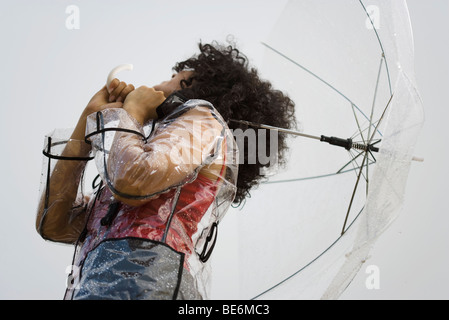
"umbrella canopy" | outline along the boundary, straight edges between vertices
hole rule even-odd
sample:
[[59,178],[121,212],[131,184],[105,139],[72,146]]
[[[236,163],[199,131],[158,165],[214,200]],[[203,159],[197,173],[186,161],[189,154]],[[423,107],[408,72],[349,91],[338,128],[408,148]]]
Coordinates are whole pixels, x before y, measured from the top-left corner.
[[296,114],[301,132],[320,137],[322,141],[343,146],[339,148],[316,140],[289,135],[290,157],[286,168],[281,168],[264,184],[252,194],[239,218],[239,250],[240,294],[242,298],[294,299],[299,298],[337,298],[347,286],[365,261],[375,240],[396,217],[401,206],[414,146],[423,122],[422,104],[415,85],[413,65],[413,39],[407,7],[405,1],[360,1],[356,0],[326,1],[289,1],[269,39],[264,42],[266,56],[263,74],[290,95],[297,105]]

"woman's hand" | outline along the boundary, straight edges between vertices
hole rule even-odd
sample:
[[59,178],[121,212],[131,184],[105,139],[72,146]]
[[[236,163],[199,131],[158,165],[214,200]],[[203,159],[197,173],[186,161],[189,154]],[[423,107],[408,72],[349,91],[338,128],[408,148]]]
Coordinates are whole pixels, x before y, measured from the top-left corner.
[[128,94],[124,102],[123,108],[142,125],[150,119],[156,119],[157,115],[156,108],[165,101],[165,97],[164,92],[160,91],[156,91],[154,88],[150,88],[145,86],[142,86]]
[[[126,84],[125,82],[121,82],[117,79],[113,79],[110,84],[109,87],[105,86],[92,97],[87,106],[84,113],[87,115],[108,108],[113,108],[122,107],[121,103],[125,100],[128,94],[134,90],[134,86],[131,84]],[[115,102],[119,103],[121,104],[115,104]]]
[[134,90],[134,86],[131,84],[126,84],[125,82],[121,82],[117,79],[115,79],[110,83],[109,87],[105,86],[94,95],[89,102],[82,113],[73,133],[71,139],[84,140],[85,130],[87,118],[90,114],[109,108],[120,108],[123,106],[123,102],[130,93]]

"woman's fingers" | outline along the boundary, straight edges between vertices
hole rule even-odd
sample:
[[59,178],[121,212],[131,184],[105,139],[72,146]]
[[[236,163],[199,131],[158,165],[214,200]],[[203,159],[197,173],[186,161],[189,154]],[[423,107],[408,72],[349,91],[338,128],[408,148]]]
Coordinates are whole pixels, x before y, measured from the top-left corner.
[[120,82],[116,88],[111,92],[109,98],[109,102],[117,101],[116,100],[120,94],[127,85],[125,82]]
[[119,102],[124,102],[128,94],[135,90],[134,86],[131,83],[124,88],[118,97],[116,101]]
[[116,78],[114,79],[113,79],[107,88],[109,94],[111,94],[114,89],[119,85],[120,81]]
[[129,85],[124,82],[120,82],[119,80],[115,78],[111,82],[108,88],[109,96],[109,102],[113,102],[115,101],[119,102],[123,102],[128,94],[134,90],[135,89],[133,85],[129,83]]

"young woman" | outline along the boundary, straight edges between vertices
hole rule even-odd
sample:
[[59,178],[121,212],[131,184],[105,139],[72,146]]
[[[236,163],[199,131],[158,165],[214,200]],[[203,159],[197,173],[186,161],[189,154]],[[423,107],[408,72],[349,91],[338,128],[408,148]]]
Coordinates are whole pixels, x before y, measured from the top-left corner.
[[[247,161],[252,157],[250,147],[239,150],[231,129],[249,129],[235,120],[243,120],[287,128],[294,127],[294,103],[281,92],[273,89],[270,83],[260,79],[256,70],[249,67],[246,59],[237,49],[214,44],[198,45],[201,53],[174,66],[175,73],[171,79],[151,88],[144,86],[137,88],[116,79],[95,94],[84,110],[69,139],[58,137],[58,131],[49,136],[44,153],[48,158],[36,223],[37,230],[44,239],[76,245],[72,272],[65,299],[204,299],[208,297],[208,261],[216,240],[218,224],[231,204],[240,205],[264,176],[262,168],[271,164]],[[82,183],[86,162],[95,158],[100,178],[91,197],[83,196]],[[286,148],[284,137],[280,135],[276,145],[272,146],[267,138],[265,142],[266,150],[277,147],[278,161],[283,162]]]

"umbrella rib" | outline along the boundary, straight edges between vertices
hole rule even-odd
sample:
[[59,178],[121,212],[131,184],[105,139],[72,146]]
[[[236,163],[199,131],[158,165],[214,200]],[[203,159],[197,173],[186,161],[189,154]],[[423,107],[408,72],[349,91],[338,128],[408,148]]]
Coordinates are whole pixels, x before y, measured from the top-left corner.
[[[366,164],[366,175],[365,173],[366,186],[365,193],[366,191],[366,196],[368,196],[369,186],[369,164],[370,166],[369,159]],[[371,153],[370,151],[367,151],[367,157],[369,153],[370,155]]]
[[[348,151],[352,159],[349,161],[342,167],[338,170],[336,174],[337,174],[341,173],[343,169],[344,169],[356,160],[359,156],[363,154],[363,151],[362,151],[355,156],[354,156]],[[353,167],[355,171],[355,169],[357,168]]]
[[377,122],[376,128],[375,129],[368,141],[368,145],[371,144],[372,139],[373,141],[374,136],[386,113],[387,109],[388,109],[393,98],[394,94],[392,94],[386,106],[383,111],[383,112],[381,116]]
[[[353,139],[357,136],[359,132],[356,130],[351,136],[352,140]],[[366,127],[366,128],[362,130],[362,132],[366,132],[368,129],[368,127]],[[377,123],[377,120],[376,122],[373,122],[372,124],[374,127]],[[382,133],[379,132],[379,135],[382,136],[383,136]]]
[[345,232],[345,230],[347,222],[352,206],[354,200],[355,194],[357,190],[361,175],[362,175],[363,167],[367,158],[367,153],[366,151],[358,174],[358,175],[355,186],[353,190],[350,202],[348,208],[345,218],[341,233],[342,236]]
[[368,138],[371,134],[371,127],[373,124],[372,119],[373,121],[373,117],[375,106],[376,100],[378,92],[378,89],[380,77],[381,72],[384,58],[384,57],[383,53],[382,55],[379,66],[375,88],[373,100],[372,104],[370,117],[369,121]]
[[[368,165],[369,163],[369,162],[368,160],[366,165],[362,164],[360,167],[357,161],[354,161],[357,166],[354,167],[354,171],[356,171],[358,169]],[[363,172],[362,170],[361,176],[362,175],[365,181],[368,182],[368,178]],[[364,153],[367,151],[362,151],[362,153]],[[351,152],[350,152],[351,154],[353,153]]]
[[[349,151],[348,149],[348,152],[353,159],[354,160],[349,163],[352,165],[352,166],[354,170],[355,176],[357,179],[358,174],[357,170],[360,168],[359,164],[356,160],[356,156],[355,158],[353,154],[350,149]],[[362,154],[364,154],[364,151],[361,151],[359,155]]]
[[[384,57],[382,53],[382,55],[378,70],[376,82],[373,99],[369,121],[368,132],[368,138],[371,134],[371,127],[373,126],[373,122],[372,121],[377,97],[380,78]],[[364,130],[362,130],[353,104],[351,104],[352,109],[359,133],[363,142],[364,145],[365,143],[365,139],[363,135]],[[357,133],[352,136],[354,137]]]
[[[358,168],[360,169],[357,178],[356,182],[351,198],[345,218],[341,233],[342,236],[345,232],[345,230],[350,211],[351,211],[352,206],[356,191],[357,191],[358,186],[361,176],[363,175],[366,182],[366,194],[368,194],[369,182],[368,171],[368,167],[370,164],[370,162],[368,158],[368,153],[369,155],[370,153],[374,160],[371,164],[377,163],[376,162],[376,160],[374,156],[368,148],[368,150],[360,153],[351,161],[349,162],[351,163],[363,153],[364,153],[364,157],[362,163],[362,165]],[[363,169],[365,165],[365,161],[367,169],[366,172],[366,177],[363,173]],[[389,104],[388,104],[383,113],[381,119],[379,119],[379,123],[381,121]],[[374,143],[375,144],[376,144],[381,141],[379,140]],[[349,163],[345,165],[346,167]],[[370,142],[373,139],[371,138]],[[377,131],[377,127],[376,130],[374,131]],[[390,100],[391,102],[391,97]],[[356,169],[355,167],[354,170]]]
[[[360,126],[357,115],[355,111],[354,106],[355,105],[351,104],[352,109],[356,122],[359,132],[360,135],[362,139],[363,143],[364,144],[365,144],[365,140],[363,136],[363,132]],[[355,134],[352,136],[354,137],[357,135]]]

